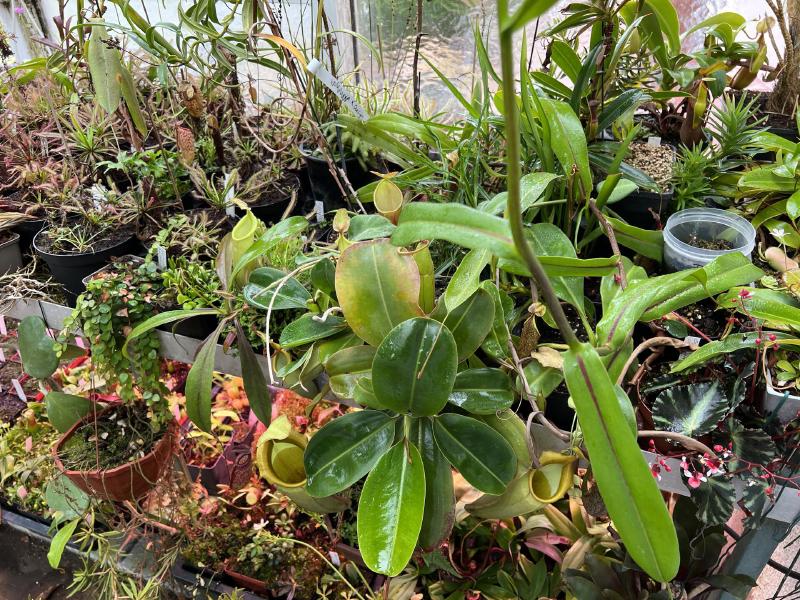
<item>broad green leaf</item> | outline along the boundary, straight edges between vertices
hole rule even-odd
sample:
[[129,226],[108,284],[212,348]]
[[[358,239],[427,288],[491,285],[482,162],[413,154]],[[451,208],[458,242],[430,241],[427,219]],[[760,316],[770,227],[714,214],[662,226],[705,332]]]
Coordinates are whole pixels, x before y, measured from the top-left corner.
[[532,20],[543,14],[553,6],[557,0],[523,0],[512,15],[507,16],[503,15],[500,16],[500,26],[502,32],[511,32],[519,30]]
[[[742,310],[746,311],[747,316],[764,320],[777,325],[800,327],[800,308],[797,301],[792,296],[780,291],[760,288],[742,287],[734,287],[716,299],[720,307]],[[743,293],[747,293],[747,297],[742,297]]]
[[18,327],[18,339],[19,351],[24,371],[33,378],[40,379],[45,379],[51,376],[58,368],[59,360],[54,345],[54,340],[48,335],[44,321],[38,316],[27,316],[20,323]]
[[437,414],[445,405],[455,379],[458,361],[455,341],[448,328],[433,319],[418,317],[403,322],[390,331],[378,348],[372,364],[372,383],[375,394],[381,404],[398,413],[419,416],[431,416]]
[[[537,223],[531,226],[529,238],[532,248],[537,256],[550,256],[571,258],[577,260],[577,254],[572,244],[566,234],[553,224],[547,223]],[[584,312],[584,280],[580,277],[551,277],[550,282],[559,297],[573,306],[580,312]]]
[[729,401],[719,381],[715,379],[712,383],[704,382],[669,388],[659,393],[652,405],[653,421],[658,429],[678,433],[692,437],[696,437],[712,431],[728,412]]
[[327,315],[323,321],[320,314],[306,313],[284,327],[279,339],[280,347],[287,349],[305,345],[321,339],[330,337],[348,329],[347,325],[343,319],[335,315]]
[[[541,172],[526,174],[520,179],[521,209],[523,212],[535,206],[545,193],[548,187],[552,181],[560,177],[556,174]],[[507,192],[501,192],[489,200],[482,202],[478,205],[478,209],[483,212],[493,215],[499,215],[504,212],[507,204]]]
[[731,440],[733,444],[733,458],[730,464],[730,470],[735,471],[741,468],[747,468],[751,465],[767,466],[779,455],[776,445],[770,435],[761,429],[745,429],[740,423],[736,423],[731,429]]
[[791,154],[796,154],[798,151],[798,145],[797,143],[767,131],[763,131],[753,135],[752,143],[755,145],[771,151],[782,151]]
[[398,575],[407,565],[414,551],[422,524],[426,492],[425,471],[420,453],[414,445],[400,442],[383,455],[367,477],[360,498],[357,519],[357,529],[359,548],[366,564],[373,571],[390,576]]
[[329,296],[335,295],[335,273],[336,267],[333,261],[328,258],[324,258],[315,264],[310,271],[310,277],[312,285]]
[[623,92],[611,101],[607,102],[598,119],[597,131],[602,131],[611,126],[619,118],[630,111],[633,110],[651,98],[650,94],[642,90],[636,89],[631,89]]
[[722,525],[730,519],[735,505],[736,495],[732,479],[725,475],[709,477],[697,489],[691,489],[691,497],[697,508],[697,516],[700,521],[707,526]]
[[[618,295],[623,289],[616,276],[617,272],[602,277],[600,288],[602,311],[605,312],[609,307],[612,299]],[[633,264],[629,258],[623,256],[622,258],[627,280],[629,284],[642,279],[647,279],[647,274],[643,268]]]
[[498,257],[517,259],[518,257],[507,221],[461,204],[451,203],[431,203],[416,202],[406,205],[402,210],[397,227],[391,238],[393,244],[397,246],[407,246],[422,240],[443,239],[467,248],[488,250]]
[[163,325],[197,316],[210,315],[219,315],[219,310],[208,308],[198,308],[196,309],[182,309],[162,312],[151,317],[135,326],[128,335],[121,351],[125,357],[130,358],[127,349],[129,343],[144,334]]
[[438,547],[449,535],[453,527],[455,516],[455,502],[452,472],[450,465],[436,444],[433,433],[433,424],[431,418],[418,418],[411,423],[410,440],[420,451],[425,471],[425,501],[424,514],[418,544],[422,549],[432,549]]
[[[563,382],[563,375],[561,369],[544,366],[536,360],[532,360],[523,369],[532,394],[538,398],[545,399]],[[522,390],[521,383],[518,388]]]
[[204,431],[211,433],[211,391],[216,352],[216,344],[219,336],[225,324],[223,320],[215,330],[203,343],[198,351],[194,362],[187,375],[185,387],[186,409],[189,419],[197,426]]
[[463,258],[456,269],[443,295],[444,304],[448,311],[452,311],[473,295],[480,285],[481,274],[491,258],[489,251],[482,249],[475,249],[469,251]]
[[551,56],[553,61],[574,84],[576,80],[581,67],[581,62],[579,56],[571,46],[565,42],[559,39],[554,39],[551,43],[550,48]]
[[63,433],[67,431],[78,421],[90,413],[94,404],[89,399],[76,395],[55,391],[49,391],[44,398],[48,420],[58,432]]
[[739,180],[738,185],[741,190],[752,193],[773,193],[790,194],[794,192],[796,187],[796,181],[794,177],[781,176],[776,173],[774,167],[756,167],[744,173]]
[[677,54],[680,50],[680,28],[677,12],[671,0],[645,0],[645,11],[649,10],[654,14],[658,21],[660,28],[666,39],[668,48],[672,55]]
[[369,472],[390,447],[395,435],[395,420],[384,413],[372,410],[365,410],[347,414],[332,421],[322,428],[311,438],[305,452],[304,461],[307,478],[307,489],[312,496],[322,498],[339,492],[351,486]]
[[618,243],[623,246],[631,249],[645,257],[661,262],[663,259],[663,233],[659,231],[642,229],[628,224],[621,220],[611,217],[606,217],[611,225]]
[[255,353],[240,323],[237,321],[236,325],[237,339],[244,389],[251,409],[258,419],[265,425],[270,425],[272,414],[272,398],[268,383]]
[[710,17],[693,26],[688,30],[682,34],[681,38],[686,38],[696,31],[707,28],[713,27],[719,24],[724,23],[728,25],[734,30],[740,28],[745,22],[745,17],[738,13],[730,12],[721,12]]
[[569,175],[576,172],[578,176],[575,184],[583,187],[582,195],[588,196],[592,190],[592,178],[590,169],[586,139],[582,124],[573,110],[567,103],[540,97],[540,103],[544,113],[541,118],[547,119],[551,132],[550,144],[565,173]]
[[65,548],[74,533],[77,526],[82,520],[78,518],[63,524],[52,538],[47,556],[48,562],[53,569],[57,569],[60,564],[63,554]]
[[86,55],[91,79],[95,92],[95,99],[98,105],[102,107],[109,114],[116,111],[121,101],[121,93],[118,76],[121,69],[121,57],[118,48],[108,46],[109,38],[104,25],[95,23],[91,29],[91,36],[87,43]]
[[434,436],[439,448],[450,463],[469,483],[482,492],[497,495],[502,494],[506,487],[513,478],[517,467],[517,461],[513,450],[503,436],[481,421],[455,413],[445,413],[434,419]]
[[[723,340],[712,341],[702,346],[678,361],[672,364],[670,372],[677,373],[693,367],[706,364],[718,356],[726,356],[734,352],[745,349],[757,350],[756,340],[767,334],[756,331],[742,334],[732,332]],[[787,334],[780,332],[770,332],[780,341],[781,345],[800,345],[800,340],[790,339]]]
[[342,253],[336,272],[336,290],[338,299],[348,324],[356,335],[373,346],[378,346],[393,327],[408,319],[423,314],[418,304],[420,289],[420,273],[412,256],[402,254],[385,239],[353,244]]
[[358,214],[350,218],[350,225],[348,229],[347,236],[349,240],[354,242],[386,237],[390,237],[395,228],[391,221],[384,216],[375,214],[367,215]]
[[280,270],[269,267],[260,267],[252,272],[243,290],[243,295],[246,301],[252,306],[266,310],[303,309],[307,307],[307,301],[311,299],[311,295],[300,282]]
[[[612,190],[606,201],[606,204],[613,204],[625,198],[634,192],[638,190],[638,186],[633,182],[627,179],[621,178],[616,184]],[[597,192],[599,193],[606,181],[605,179],[596,185]]]
[[342,349],[334,353],[325,360],[324,365],[327,373],[332,376],[355,372],[367,371],[371,370],[374,357],[376,352],[376,348],[372,346],[361,345]]
[[45,500],[48,508],[52,511],[57,514],[57,521],[77,519],[82,516],[89,506],[90,502],[89,496],[81,490],[64,474],[58,474],[47,482],[45,490]]
[[491,330],[494,322],[495,312],[494,300],[489,292],[482,288],[478,288],[470,297],[456,308],[448,311],[441,301],[430,317],[443,323],[452,334],[457,346],[459,363],[464,360],[475,353]]
[[508,358],[509,348],[510,334],[508,326],[505,319],[505,315],[500,293],[497,287],[490,281],[483,281],[480,288],[487,292],[492,298],[494,306],[494,321],[488,334],[481,345],[481,348],[489,355],[498,360],[502,360]]
[[492,368],[476,368],[462,371],[457,374],[452,391],[447,401],[471,413],[481,415],[494,414],[498,411],[511,407],[514,401],[514,394],[512,382],[508,375],[500,369]]
[[615,388],[596,350],[587,344],[582,344],[578,351],[569,350],[565,355],[563,370],[569,391],[574,403],[592,466],[592,471],[615,529],[619,534],[626,549],[636,563],[657,581],[670,581],[676,576],[680,561],[678,543],[674,525],[654,479],[623,413]]
[[[548,276],[553,277],[600,277],[612,273],[617,267],[617,257],[582,259],[560,256],[539,256],[539,260]],[[499,259],[497,268],[510,273],[530,277],[530,273],[526,265],[520,260]]]
[[120,63],[120,68],[117,77],[121,94],[130,115],[131,120],[139,133],[143,136],[147,136],[148,131],[145,119],[140,106],[140,99],[131,72],[124,64]]

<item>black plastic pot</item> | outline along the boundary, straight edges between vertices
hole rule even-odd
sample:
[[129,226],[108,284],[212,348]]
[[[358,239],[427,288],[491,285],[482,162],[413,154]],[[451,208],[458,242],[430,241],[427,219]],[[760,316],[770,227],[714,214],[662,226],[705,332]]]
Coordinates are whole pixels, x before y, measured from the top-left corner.
[[40,230],[44,227],[45,221],[43,220],[26,220],[28,221],[23,221],[13,227],[12,230],[20,235],[20,239],[19,243],[20,251],[24,254],[28,254],[31,249],[33,239]]
[[[347,203],[330,171],[328,161],[323,157],[315,156],[312,150],[301,145],[300,150],[303,155],[307,168],[307,180],[310,193],[310,202],[322,202],[324,212],[346,207]],[[368,170],[363,168],[356,157],[348,156],[343,159],[339,157],[336,161],[338,167],[345,171],[353,189],[357,190],[377,178]],[[303,208],[309,210],[313,209],[313,204]]]
[[[629,224],[644,229],[657,229],[660,221],[662,222],[666,212],[672,202],[674,191],[671,187],[668,192],[662,193],[652,192],[640,189],[616,203],[609,205],[610,209],[616,213]],[[657,222],[655,215],[659,216]]]
[[216,316],[204,314],[191,317],[175,322],[162,325],[157,328],[158,330],[176,334],[199,340],[204,340],[215,330],[219,322]]
[[19,244],[20,236],[16,233],[12,233],[11,238],[4,242],[0,243],[0,275],[15,271],[22,267],[22,257]]
[[[253,215],[266,224],[271,224],[279,222],[285,211],[291,202],[291,196],[274,200],[267,201],[256,204],[248,205],[248,208],[252,211]],[[235,207],[236,216],[240,218],[244,216],[245,210]]]
[[108,248],[99,251],[80,254],[54,254],[42,249],[41,245],[42,237],[47,233],[43,228],[33,239],[33,247],[36,252],[46,263],[54,279],[64,286],[68,303],[72,306],[78,295],[85,291],[83,278],[95,272],[109,262],[112,258],[130,253],[138,247],[138,241],[132,233],[124,240]]

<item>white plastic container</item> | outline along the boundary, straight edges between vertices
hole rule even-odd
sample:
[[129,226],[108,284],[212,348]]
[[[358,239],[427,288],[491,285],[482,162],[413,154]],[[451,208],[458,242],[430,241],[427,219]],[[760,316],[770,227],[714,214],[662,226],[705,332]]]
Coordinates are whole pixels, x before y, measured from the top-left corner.
[[[723,254],[738,252],[750,258],[755,245],[756,232],[752,225],[744,218],[724,210],[709,208],[693,208],[680,211],[670,216],[663,231],[664,243],[664,262],[669,269],[676,271],[703,266]],[[691,244],[695,239],[708,241],[723,240],[731,243],[732,249],[720,250],[704,249]]]
[[766,382],[764,398],[764,409],[765,413],[776,413],[776,416],[780,423],[784,425],[796,418],[800,412],[800,396],[789,394],[783,391],[776,390],[773,386],[771,371],[767,368],[766,375]]

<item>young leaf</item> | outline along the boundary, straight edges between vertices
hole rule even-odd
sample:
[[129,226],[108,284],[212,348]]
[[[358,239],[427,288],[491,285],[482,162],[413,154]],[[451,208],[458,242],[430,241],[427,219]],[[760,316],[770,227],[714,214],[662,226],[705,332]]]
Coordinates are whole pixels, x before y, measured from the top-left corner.
[[306,449],[304,461],[307,478],[307,489],[312,496],[322,498],[342,491],[366,475],[391,446],[395,435],[395,420],[383,413],[373,410],[365,410],[360,412],[349,413],[330,422],[312,437]]
[[398,413],[419,416],[431,416],[437,414],[445,405],[455,379],[458,361],[455,340],[447,328],[433,319],[418,317],[403,322],[390,331],[378,348],[372,366],[372,381],[374,392],[380,403]]
[[439,448],[452,466],[458,470],[469,483],[479,490],[489,494],[501,495],[515,475],[517,462],[513,449],[503,437],[488,425],[470,417],[454,413],[445,413],[434,419],[434,437]]
[[305,309],[307,301],[311,299],[311,295],[298,281],[279,270],[269,267],[261,267],[252,272],[244,288],[243,293],[245,300],[252,306],[266,310]]
[[347,330],[347,325],[342,318],[335,315],[327,315],[324,320],[320,320],[320,314],[306,313],[285,326],[280,336],[279,342],[282,348],[287,349],[298,347],[322,339],[330,337]]
[[216,343],[225,323],[223,320],[215,330],[203,343],[198,351],[194,362],[188,373],[185,386],[186,409],[189,419],[197,426],[204,431],[211,433],[211,391],[216,352]]
[[40,379],[45,379],[51,376],[58,367],[59,360],[54,347],[54,340],[47,333],[45,323],[40,317],[28,316],[21,321],[18,328],[18,340],[20,357],[22,361],[24,371],[33,378]]
[[490,293],[480,287],[468,299],[453,310],[447,310],[441,301],[430,317],[443,323],[451,332],[456,343],[458,354],[458,361],[462,362],[477,351],[491,330],[494,322],[495,310],[494,301]]
[[360,497],[357,520],[357,529],[359,548],[366,564],[373,571],[391,576],[397,575],[406,567],[415,549],[422,523],[426,492],[424,467],[419,451],[413,444],[400,442],[382,456],[367,478]]
[[78,518],[64,524],[52,538],[49,550],[47,554],[48,562],[53,569],[57,569],[61,561],[65,547],[71,538],[75,530],[82,519]]
[[83,397],[56,391],[49,391],[44,398],[48,419],[55,429],[62,433],[66,432],[78,421],[91,412],[93,404],[90,400]]
[[452,311],[473,294],[479,287],[481,274],[491,258],[489,251],[484,249],[472,249],[462,259],[450,280],[443,296],[444,304],[448,311]]
[[256,355],[246,335],[238,320],[236,326],[238,347],[240,356],[243,384],[251,409],[259,420],[265,425],[269,425],[272,417],[272,396],[265,377]]
[[478,368],[461,371],[457,376],[451,393],[448,399],[449,402],[473,414],[488,415],[510,407],[514,401],[514,394],[511,380],[507,374],[500,369],[490,368]]

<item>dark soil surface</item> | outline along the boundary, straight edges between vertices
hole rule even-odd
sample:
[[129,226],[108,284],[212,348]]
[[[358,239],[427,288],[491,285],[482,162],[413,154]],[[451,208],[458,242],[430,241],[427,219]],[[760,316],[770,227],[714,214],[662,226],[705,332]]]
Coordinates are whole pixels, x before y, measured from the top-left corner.
[[15,235],[13,231],[9,230],[0,230],[0,245],[1,245],[11,240]]
[[0,392],[0,421],[7,423],[12,423],[19,414],[26,408],[27,404],[21,400],[12,392]]
[[61,249],[53,250],[53,243],[48,231],[37,239],[37,243],[40,250],[52,254],[61,255],[78,254],[97,253],[106,250],[124,242],[130,238],[133,234],[132,229],[125,227],[120,228],[112,228],[107,231],[105,235],[99,236],[92,241],[90,251],[71,252]]
[[710,250],[733,250],[734,247],[731,241],[718,239],[711,240],[692,238],[687,242],[691,245],[698,248]]
[[[684,317],[696,328],[712,339],[718,338],[723,332],[727,323],[728,313],[725,311],[717,311],[715,303],[711,300],[705,300],[688,306],[676,311],[676,313]],[[698,334],[690,328],[687,333],[691,336],[697,336]]]

